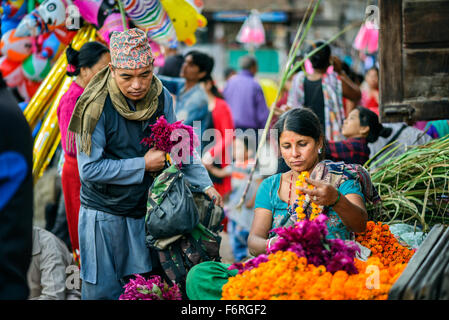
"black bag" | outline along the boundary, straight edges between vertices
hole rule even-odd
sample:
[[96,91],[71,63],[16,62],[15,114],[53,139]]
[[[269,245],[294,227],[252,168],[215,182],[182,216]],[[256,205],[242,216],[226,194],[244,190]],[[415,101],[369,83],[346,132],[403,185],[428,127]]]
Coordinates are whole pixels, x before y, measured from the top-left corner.
[[149,191],[147,206],[147,213],[145,219],[145,224],[147,241],[157,239],[164,239],[181,234],[185,234],[193,230],[199,221],[199,214],[192,194],[182,172],[178,169],[176,165],[172,165],[163,171],[160,175],[156,177]]
[[219,233],[223,228],[222,222],[225,216],[223,208],[215,205],[212,199],[206,194],[192,186],[190,186],[192,190],[195,203],[197,207],[199,215],[199,222],[191,232],[184,234],[179,234],[169,238],[163,239],[155,239],[147,234],[147,246],[157,251],[161,267],[168,279],[178,284],[180,287],[184,297],[186,297],[185,288],[185,283],[187,274],[190,269],[197,264],[207,261],[222,261],[219,252],[221,241]]

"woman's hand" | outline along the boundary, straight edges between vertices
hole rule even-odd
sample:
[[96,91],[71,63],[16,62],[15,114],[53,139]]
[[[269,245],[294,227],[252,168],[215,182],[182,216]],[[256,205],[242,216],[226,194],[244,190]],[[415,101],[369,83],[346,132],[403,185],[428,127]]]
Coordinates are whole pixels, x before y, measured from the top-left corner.
[[337,201],[338,197],[338,192],[336,188],[332,185],[318,180],[314,180],[307,178],[304,180],[311,185],[316,187],[313,189],[304,188],[302,187],[298,187],[298,190],[305,194],[308,194],[313,202],[318,205],[328,206],[333,204]]
[[[344,225],[354,232],[364,232],[365,230],[368,217],[364,201],[360,195],[355,193],[344,195],[340,195],[340,200],[338,197],[338,190],[333,186],[324,182],[306,178],[305,181],[316,188],[312,190],[307,188],[299,187],[297,188],[304,193],[309,195],[314,203],[320,205],[328,206],[332,205],[332,209],[339,215]],[[338,202],[336,202],[338,198]]]

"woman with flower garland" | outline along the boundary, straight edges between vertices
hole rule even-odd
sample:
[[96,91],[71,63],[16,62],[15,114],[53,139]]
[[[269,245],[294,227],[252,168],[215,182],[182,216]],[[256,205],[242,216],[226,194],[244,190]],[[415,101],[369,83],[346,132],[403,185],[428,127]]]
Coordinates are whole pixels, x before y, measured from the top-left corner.
[[[264,180],[258,189],[255,206],[255,214],[248,240],[248,246],[252,255],[256,256],[269,252],[269,248],[276,242],[277,238],[271,230],[280,227],[286,227],[294,224],[300,217],[316,215],[320,213],[327,215],[328,239],[339,238],[345,240],[354,239],[354,232],[361,232],[365,230],[368,216],[365,207],[365,199],[376,204],[380,199],[372,184],[367,171],[361,165],[349,165],[342,162],[335,163],[328,160],[321,161],[324,154],[322,150],[324,138],[318,117],[310,110],[305,109],[293,109],[283,114],[275,126],[278,131],[278,141],[282,157],[291,170],[285,173],[276,174]],[[237,274],[236,270],[228,270],[226,265],[212,262],[207,262],[198,265],[189,272],[187,279],[187,293],[190,299],[216,299],[221,297],[221,287],[226,283],[228,278]],[[296,182],[302,176],[309,186],[305,188],[301,185],[297,186]],[[305,172],[311,173],[307,179]],[[298,197],[298,193],[302,193],[304,197]],[[300,203],[297,199],[303,199]]]

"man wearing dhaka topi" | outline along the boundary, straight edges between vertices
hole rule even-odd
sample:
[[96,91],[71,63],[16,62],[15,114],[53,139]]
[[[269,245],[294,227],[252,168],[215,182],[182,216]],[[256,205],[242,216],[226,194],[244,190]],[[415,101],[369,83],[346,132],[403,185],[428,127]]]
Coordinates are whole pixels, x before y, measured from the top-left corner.
[[[157,254],[145,246],[145,229],[144,222],[149,187],[153,180],[153,175],[164,168],[165,160],[165,152],[140,144],[144,137],[149,137],[151,133],[151,125],[163,114],[170,124],[176,121],[172,99],[168,91],[157,77],[153,75],[153,59],[148,40],[144,32],[136,28],[121,32],[113,32],[110,42],[111,63],[95,75],[77,102],[68,130],[76,134],[77,157],[81,182],[79,224],[79,235],[82,288],[82,299],[117,299],[123,292],[123,286],[133,274],[141,274],[147,276],[161,272]],[[194,154],[194,160],[182,166],[182,171],[189,182],[202,190],[211,197],[216,197],[217,204],[222,206],[222,199],[214,188],[206,170]]]

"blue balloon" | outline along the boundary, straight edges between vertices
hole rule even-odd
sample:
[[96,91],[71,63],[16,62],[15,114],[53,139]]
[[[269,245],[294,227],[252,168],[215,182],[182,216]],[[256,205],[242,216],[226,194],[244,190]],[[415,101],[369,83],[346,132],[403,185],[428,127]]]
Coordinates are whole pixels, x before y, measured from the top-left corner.
[[23,102],[19,102],[18,104],[22,111],[23,112],[24,112],[28,104],[28,102],[24,101]]
[[42,125],[42,120],[40,120],[37,124],[32,134],[33,139],[35,138],[39,131]]

